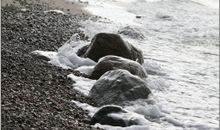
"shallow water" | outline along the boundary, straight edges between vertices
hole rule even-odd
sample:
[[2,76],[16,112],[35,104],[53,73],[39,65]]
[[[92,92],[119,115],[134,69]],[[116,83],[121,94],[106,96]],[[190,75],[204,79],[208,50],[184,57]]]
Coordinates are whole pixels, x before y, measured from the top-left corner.
[[[148,2],[144,1],[134,2],[130,1],[125,3],[122,1],[114,1],[104,2],[100,0],[101,6],[94,5],[87,7],[88,10],[97,15],[109,18],[106,22],[100,21],[93,23],[86,22],[83,24],[88,26],[83,30],[91,37],[97,33],[95,28],[97,27],[99,31],[116,33],[120,27],[128,26],[139,29],[141,33],[145,36],[144,40],[129,39],[129,38],[125,36],[123,37],[143,51],[146,63],[159,65],[162,70],[167,75],[163,76],[158,75],[150,76],[148,80],[152,81],[152,89],[155,96],[157,97],[158,103],[162,107],[163,111],[167,111],[172,118],[182,123],[182,125],[174,127],[175,123],[160,122],[156,127],[159,129],[179,129],[183,128],[194,129],[209,129],[209,126],[213,126],[218,129],[219,115],[219,67],[219,36],[218,32],[219,28],[219,15],[218,10],[186,0],[171,0]],[[142,17],[139,19],[135,19],[136,14]],[[104,9],[105,4],[107,8],[106,13]],[[195,124],[202,124],[206,126],[200,126]],[[114,15],[119,11],[120,15]],[[120,6],[117,8],[113,9],[114,6]],[[125,20],[121,15],[126,16]],[[108,13],[111,8],[111,13]]]
[[[135,29],[146,38],[142,39],[132,39],[124,35],[122,37],[143,51],[145,63],[144,66],[146,70],[155,72],[155,74],[150,76],[146,79],[153,93],[152,100],[156,104],[150,105],[148,100],[140,100],[128,103],[124,108],[132,112],[139,113],[139,115],[149,117],[147,125],[129,127],[124,129],[154,129],[159,130],[198,129],[204,130],[215,129],[219,129],[219,40],[219,10],[202,1],[193,2],[189,0],[139,0],[138,2],[134,0],[125,1],[121,0],[89,0],[86,9],[92,13],[104,17],[97,20],[90,19],[81,23],[83,26],[82,30],[91,38],[96,34],[102,32],[109,32],[116,33],[122,28],[128,26]],[[68,76],[77,82],[73,85],[75,89],[87,95],[95,81],[70,75]],[[79,103],[74,101],[78,105],[90,111],[91,116],[98,108]],[[78,48],[83,45],[88,43],[82,41],[78,47],[79,41],[73,40],[69,43],[74,47]],[[68,58],[68,46],[64,45],[57,54],[64,54]],[[91,63],[90,66],[78,69],[86,72],[91,72]],[[99,127],[103,127],[109,129],[123,129],[119,127],[104,126],[97,124]],[[60,61],[58,65],[68,63]],[[83,63],[76,67],[84,66]],[[57,61],[56,57],[51,61]],[[58,56],[58,59],[63,58]],[[135,18],[139,16],[142,18]]]

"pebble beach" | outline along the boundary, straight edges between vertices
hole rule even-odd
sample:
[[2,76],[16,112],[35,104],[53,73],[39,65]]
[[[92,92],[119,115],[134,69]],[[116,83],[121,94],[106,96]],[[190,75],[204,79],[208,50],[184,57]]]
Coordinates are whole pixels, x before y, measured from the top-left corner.
[[[92,104],[94,103],[87,97],[72,89],[72,81],[66,77],[67,74],[72,73],[79,73],[72,70],[65,70],[54,66],[41,59],[36,58],[31,55],[31,52],[38,49],[51,51],[55,51],[69,39],[76,32],[81,34],[79,39],[86,40],[86,36],[82,33],[80,33],[78,22],[84,19],[88,19],[89,15],[80,8],[80,5],[75,5],[71,2],[71,6],[76,8],[69,9],[64,5],[68,3],[52,0],[45,2],[39,0],[35,1],[15,0],[2,0],[1,17],[1,64],[1,80],[1,102],[2,100],[1,109],[1,127],[3,130],[16,129],[24,129],[28,130],[43,129],[56,129],[63,130],[67,129],[82,130],[99,129],[97,128],[92,128],[89,124],[90,118],[86,112],[71,102],[73,99]],[[44,12],[55,8],[59,8],[67,12],[68,14],[64,15],[54,12]]]

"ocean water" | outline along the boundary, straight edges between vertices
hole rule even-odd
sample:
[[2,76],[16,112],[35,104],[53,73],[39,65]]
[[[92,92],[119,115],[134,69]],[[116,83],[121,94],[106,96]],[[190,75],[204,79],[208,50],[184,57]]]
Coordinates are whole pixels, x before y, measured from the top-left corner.
[[[143,39],[136,39],[125,35],[121,35],[124,39],[143,51],[145,64],[143,65],[148,72],[154,72],[154,75],[149,74],[147,81],[153,94],[150,99],[133,101],[122,107],[131,112],[131,115],[140,120],[145,120],[140,125],[123,128],[119,127],[115,127],[97,124],[93,127],[97,126],[111,130],[115,129],[132,130],[211,130],[215,130],[219,129],[219,13],[218,0],[126,0],[80,0],[87,3],[85,9],[93,14],[103,17],[97,20],[93,18],[81,23],[82,27],[81,30],[91,38],[96,34],[102,32],[116,33],[125,27],[129,27],[134,29],[145,38]],[[89,44],[89,42],[77,40],[77,33],[71,39],[56,52],[52,52],[34,51],[41,55],[45,55],[51,59],[50,63],[65,68],[72,68],[89,74],[96,63],[88,59],[83,59],[76,56],[75,53],[81,46]],[[70,74],[67,76],[76,81],[73,88],[87,95],[95,81]],[[72,101],[84,109],[89,111],[91,116],[99,109],[77,101]],[[149,102],[154,102],[154,104],[149,104]],[[120,117],[125,115],[116,115]],[[139,16],[142,18],[135,18]]]

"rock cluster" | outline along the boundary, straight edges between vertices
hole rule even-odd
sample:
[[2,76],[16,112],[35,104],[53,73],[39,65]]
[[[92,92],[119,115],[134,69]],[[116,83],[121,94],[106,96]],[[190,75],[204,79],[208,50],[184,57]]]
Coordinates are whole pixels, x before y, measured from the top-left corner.
[[97,62],[98,62],[94,68],[90,78],[94,79],[98,79],[89,92],[89,96],[95,101],[98,106],[109,105],[102,108],[92,117],[91,124],[97,123],[118,126],[124,126],[136,125],[139,123],[134,121],[125,119],[112,117],[111,114],[120,113],[128,113],[120,107],[115,106],[111,106],[110,104],[119,105],[127,101],[131,101],[139,99],[146,99],[151,92],[145,80],[143,79],[147,78],[147,74],[145,70],[142,66],[144,62],[143,58],[142,51],[136,48],[129,43],[124,41],[120,36],[116,34],[106,33],[100,33],[95,35],[90,44],[79,49],[77,53],[80,57],[89,58]]

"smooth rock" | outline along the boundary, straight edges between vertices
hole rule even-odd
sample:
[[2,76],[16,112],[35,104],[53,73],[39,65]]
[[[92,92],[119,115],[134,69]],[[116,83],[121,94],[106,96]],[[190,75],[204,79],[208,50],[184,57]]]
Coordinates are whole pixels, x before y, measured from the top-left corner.
[[116,104],[121,103],[125,101],[130,101],[138,99],[146,99],[151,92],[149,88],[147,87],[147,83],[142,79],[137,76],[132,75],[131,73],[126,70],[118,69],[119,70],[115,70],[109,71],[102,75],[97,81],[92,88],[89,93],[90,96],[99,106],[109,104]]
[[100,59],[99,61],[94,68],[93,72],[92,73],[91,78],[95,79],[99,79],[105,72],[112,70],[123,69],[128,70],[131,74],[139,76],[141,78],[146,78],[147,76],[147,74],[145,70],[140,64],[136,62],[122,57],[110,55],[109,55]]
[[99,59],[107,55],[114,55],[119,56],[136,61],[140,63],[140,64],[144,63],[142,52],[142,51],[136,48],[132,45],[127,42],[123,41],[123,40],[120,36],[116,34],[106,33],[98,33],[100,34],[96,34],[92,40],[90,45],[84,47],[78,50],[77,55],[83,57],[87,57],[97,62]]
[[133,125],[137,125],[140,123],[136,120],[133,120],[123,119],[123,117],[119,118],[117,118],[113,116],[110,115],[113,114],[127,114],[129,113],[121,108],[121,107],[113,105],[108,105],[103,107],[95,113],[91,120],[91,125],[96,125],[94,124],[99,123],[103,125],[107,125],[118,126],[124,127]]

